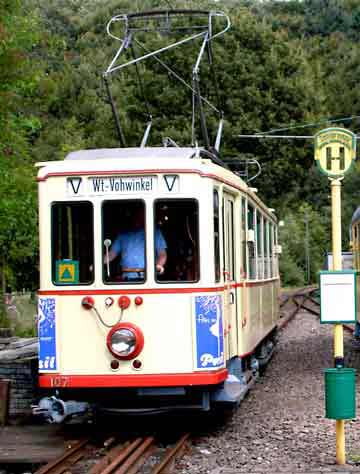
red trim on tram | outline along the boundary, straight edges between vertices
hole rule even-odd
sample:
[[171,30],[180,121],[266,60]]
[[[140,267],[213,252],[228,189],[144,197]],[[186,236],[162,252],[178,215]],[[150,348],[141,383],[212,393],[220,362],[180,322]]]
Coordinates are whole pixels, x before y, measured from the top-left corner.
[[82,388],[105,387],[148,387],[183,386],[206,385],[213,385],[218,384],[224,381],[228,374],[227,368],[215,371],[199,372],[179,374],[151,374],[147,375],[143,374],[125,375],[73,375],[51,374],[39,374],[39,386],[42,388]]
[[223,286],[219,287],[209,287],[203,288],[199,287],[183,288],[163,288],[149,289],[145,288],[133,289],[109,289],[99,290],[90,288],[85,290],[81,289],[77,290],[76,289],[70,290],[38,290],[38,295],[105,295],[114,294],[118,295],[133,294],[159,294],[194,293],[215,292],[224,291],[224,287]]
[[[202,287],[180,288],[150,288],[128,289],[101,289],[103,290],[89,288],[87,289],[70,289],[62,290],[58,289],[54,290],[38,290],[38,295],[57,295],[61,296],[68,295],[108,295],[145,294],[170,294],[193,293],[207,293],[225,291],[227,287],[223,286],[216,287]],[[237,288],[263,286],[279,280],[279,278],[272,278],[274,279],[263,281],[246,282],[236,283],[230,283],[230,288]]]
[[48,177],[77,176],[107,176],[120,175],[124,176],[128,175],[131,176],[135,174],[140,175],[151,175],[159,173],[169,173],[198,174],[207,176],[200,171],[195,169],[151,169],[147,170],[103,170],[81,171],[51,172],[42,177],[37,177],[37,182],[46,181]]

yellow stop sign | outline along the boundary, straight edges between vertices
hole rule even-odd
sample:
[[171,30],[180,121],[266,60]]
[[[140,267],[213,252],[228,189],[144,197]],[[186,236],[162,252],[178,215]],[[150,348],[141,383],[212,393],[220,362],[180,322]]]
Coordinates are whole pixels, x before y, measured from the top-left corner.
[[328,128],[318,132],[315,136],[315,160],[321,172],[330,177],[336,178],[345,175],[345,173],[349,171],[356,157],[356,135],[352,132],[343,128]]

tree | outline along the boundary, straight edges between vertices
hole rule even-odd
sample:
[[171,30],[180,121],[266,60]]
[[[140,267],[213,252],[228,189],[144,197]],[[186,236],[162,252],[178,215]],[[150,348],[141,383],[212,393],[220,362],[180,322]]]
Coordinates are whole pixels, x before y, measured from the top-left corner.
[[[37,102],[38,71],[35,64],[30,57],[39,39],[35,17],[29,10],[21,11],[19,1],[0,0],[0,128],[2,132],[0,136],[0,268],[1,291],[4,291],[6,284],[17,284],[16,266],[21,262],[34,258],[36,251],[36,216],[34,174],[31,156],[31,144],[41,128],[41,121],[31,110],[32,104]],[[36,265],[34,259],[31,264]]]
[[305,248],[307,248],[310,256],[310,267],[309,282],[316,282],[318,273],[323,268],[327,251],[329,251],[330,217],[330,211],[329,207],[321,212],[315,210],[307,204],[303,204],[298,207],[287,211],[283,217],[284,221],[284,227],[280,227],[279,239],[283,250],[280,261],[280,268],[282,281],[283,285],[298,286],[303,286],[306,282],[306,255]]

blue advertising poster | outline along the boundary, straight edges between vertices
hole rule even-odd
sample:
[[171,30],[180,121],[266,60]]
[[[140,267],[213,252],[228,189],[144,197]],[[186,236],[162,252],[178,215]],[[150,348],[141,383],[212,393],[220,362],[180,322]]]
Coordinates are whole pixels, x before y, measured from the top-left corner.
[[56,331],[55,308],[55,298],[39,298],[38,307],[38,324],[39,346],[39,370],[47,371],[57,371],[56,348]]
[[214,295],[210,296],[195,296],[196,337],[197,359],[197,368],[212,368],[222,366],[224,362],[224,343],[223,332],[222,309],[222,299],[220,295]]

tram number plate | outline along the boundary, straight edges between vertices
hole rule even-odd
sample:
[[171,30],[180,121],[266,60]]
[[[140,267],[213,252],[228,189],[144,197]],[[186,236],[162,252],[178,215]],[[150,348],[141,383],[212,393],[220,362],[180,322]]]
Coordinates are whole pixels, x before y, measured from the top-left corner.
[[50,383],[51,385],[51,387],[58,388],[65,388],[69,386],[69,377],[59,376],[55,376],[57,377],[51,377]]

